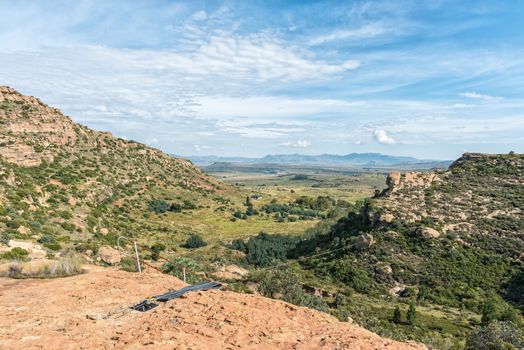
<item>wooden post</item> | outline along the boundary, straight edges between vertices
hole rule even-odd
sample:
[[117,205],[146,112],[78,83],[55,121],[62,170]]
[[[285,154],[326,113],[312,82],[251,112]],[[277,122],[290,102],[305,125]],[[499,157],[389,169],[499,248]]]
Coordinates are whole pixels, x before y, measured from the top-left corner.
[[187,268],[183,267],[183,280],[185,284],[186,282],[186,269]]
[[137,267],[140,274],[142,272],[141,269],[139,257],[138,252],[137,246],[137,242],[135,240],[134,243],[134,247],[136,258],[137,263]]

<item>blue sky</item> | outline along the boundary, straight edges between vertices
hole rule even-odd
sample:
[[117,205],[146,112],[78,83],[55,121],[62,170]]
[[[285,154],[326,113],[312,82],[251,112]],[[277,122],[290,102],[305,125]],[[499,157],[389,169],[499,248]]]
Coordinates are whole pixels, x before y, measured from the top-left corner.
[[221,155],[260,156],[270,153],[324,153],[377,152],[437,159],[453,159],[465,151],[497,152],[524,151],[524,1],[497,1],[201,1],[18,1],[0,0],[0,84],[11,86],[57,107],[77,121],[99,130],[109,130],[118,136],[137,140],[171,153],[186,155]]

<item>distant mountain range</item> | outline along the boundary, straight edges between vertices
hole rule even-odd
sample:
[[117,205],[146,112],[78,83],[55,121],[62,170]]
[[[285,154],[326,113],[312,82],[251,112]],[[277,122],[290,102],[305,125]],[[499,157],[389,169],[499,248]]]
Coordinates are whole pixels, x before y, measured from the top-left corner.
[[449,166],[453,161],[427,160],[423,160],[411,157],[386,155],[378,153],[351,153],[346,155],[323,154],[319,155],[285,154],[268,155],[260,158],[236,157],[204,156],[185,156],[189,159],[196,165],[205,167],[215,163],[229,163],[252,164],[279,164],[302,165],[332,165],[365,166],[380,166],[409,165],[422,164],[425,168],[430,164],[434,164],[437,166]]

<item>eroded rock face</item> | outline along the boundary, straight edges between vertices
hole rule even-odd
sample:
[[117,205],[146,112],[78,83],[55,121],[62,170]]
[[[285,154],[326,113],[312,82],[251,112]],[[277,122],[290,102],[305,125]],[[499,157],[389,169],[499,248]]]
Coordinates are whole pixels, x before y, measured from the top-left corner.
[[20,166],[27,167],[37,166],[41,164],[43,160],[49,162],[53,162],[53,156],[50,152],[46,151],[42,152],[36,152],[32,146],[24,144],[11,144],[0,148],[0,156],[6,161],[10,163],[14,163]]
[[386,181],[388,188],[386,191],[386,194],[391,194],[405,188],[418,188],[422,189],[429,188],[434,181],[439,181],[441,178],[438,173],[432,172],[410,172],[403,174],[397,171],[395,171],[388,174]]
[[77,136],[73,122],[68,118],[63,116],[59,110],[46,106],[34,97],[21,95],[13,89],[0,86],[0,155],[5,161],[26,167],[37,166],[44,161],[53,162],[53,153],[46,149],[50,145],[72,146],[77,142]]

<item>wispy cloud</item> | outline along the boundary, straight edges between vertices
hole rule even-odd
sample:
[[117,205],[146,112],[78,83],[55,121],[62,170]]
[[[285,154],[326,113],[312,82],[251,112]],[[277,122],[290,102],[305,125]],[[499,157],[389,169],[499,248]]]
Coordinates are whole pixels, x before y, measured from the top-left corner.
[[500,97],[483,94],[476,92],[465,92],[458,94],[461,96],[473,99],[475,99],[487,101],[501,100],[502,98]]
[[312,142],[308,140],[298,140],[294,142],[286,142],[280,143],[280,146],[286,147],[301,148],[307,148],[311,146],[312,144]]
[[382,34],[385,32],[385,28],[383,24],[379,23],[375,23],[371,24],[367,24],[358,28],[353,29],[349,30],[337,30],[327,34],[316,36],[311,39],[309,43],[311,45],[319,45],[328,42],[343,40],[358,40],[365,39],[377,36]]

